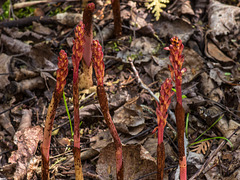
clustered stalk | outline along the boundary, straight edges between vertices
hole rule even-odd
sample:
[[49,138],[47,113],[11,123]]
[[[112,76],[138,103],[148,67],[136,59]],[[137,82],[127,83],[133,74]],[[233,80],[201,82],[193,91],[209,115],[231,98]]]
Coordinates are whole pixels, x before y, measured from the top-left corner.
[[83,46],[85,42],[84,37],[84,25],[81,21],[77,27],[76,26],[75,33],[75,38],[72,50],[73,54],[72,53],[73,71],[73,95],[74,115],[74,146],[73,150],[74,156],[75,174],[76,180],[83,180],[83,176],[82,169],[80,154],[80,136],[79,127],[80,123],[79,114],[79,97],[78,78],[79,64],[82,58],[83,54]]
[[84,10],[83,17],[83,23],[85,26],[85,31],[84,36],[85,40],[84,49],[83,57],[84,61],[88,67],[89,68],[91,64],[91,60],[92,54],[91,46],[93,39],[92,22],[92,20],[93,12],[95,8],[95,4],[93,3],[89,3]]
[[122,34],[122,24],[120,12],[120,1],[118,0],[111,0],[113,12],[114,20],[114,33],[115,37],[120,37]]
[[92,46],[92,51],[93,55],[92,59],[95,72],[97,79],[97,92],[98,98],[103,115],[111,134],[114,140],[116,151],[116,164],[117,180],[123,180],[123,169],[122,150],[122,145],[116,129],[109,112],[108,102],[106,93],[104,87],[103,82],[105,66],[103,60],[103,55],[102,48],[98,41],[94,39]]
[[168,65],[171,72],[171,77],[174,82],[175,82],[176,90],[177,102],[175,110],[176,120],[177,129],[178,137],[179,157],[180,175],[180,179],[182,180],[186,180],[187,178],[187,167],[185,151],[184,143],[184,139],[185,119],[185,114],[184,109],[182,106],[182,94],[181,90],[182,80],[182,75],[186,70],[186,69],[182,67],[184,61],[184,57],[182,53],[184,46],[181,41],[178,37],[174,37],[169,41],[171,41],[171,45],[170,46],[165,48],[165,50],[169,50],[170,54],[169,58],[172,66]]
[[93,16],[93,12],[95,8],[95,4],[94,3],[90,3],[84,8],[83,19],[83,23],[85,26],[85,31],[84,35],[85,43],[83,46],[84,50],[83,55],[83,60],[85,61],[81,61],[81,70],[79,74],[79,88],[80,90],[84,89],[88,89],[93,85],[92,76],[92,72],[93,70],[91,61],[92,53],[91,46],[93,38],[92,23]]
[[165,163],[165,149],[163,139],[164,131],[165,125],[166,127],[166,122],[168,115],[167,111],[169,106],[171,102],[171,96],[172,96],[174,92],[171,91],[172,87],[172,80],[167,78],[161,87],[159,99],[159,104],[157,101],[156,115],[157,113],[157,121],[158,125],[154,130],[155,132],[157,128],[158,130],[158,136],[157,155],[157,179],[159,180],[163,180],[164,169]]
[[49,179],[49,152],[51,139],[53,124],[56,112],[57,107],[62,97],[64,87],[66,83],[66,79],[68,72],[68,62],[67,55],[64,50],[61,50],[58,59],[58,63],[57,78],[56,87],[53,93],[51,101],[49,105],[45,124],[43,141],[41,149],[42,153],[42,179],[45,180]]

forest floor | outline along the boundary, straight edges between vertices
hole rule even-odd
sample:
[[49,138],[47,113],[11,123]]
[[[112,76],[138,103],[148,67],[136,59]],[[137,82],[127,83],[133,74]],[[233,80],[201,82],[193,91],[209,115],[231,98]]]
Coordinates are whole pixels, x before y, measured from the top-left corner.
[[[107,93],[111,115],[120,137],[123,145],[124,177],[128,180],[143,179],[147,180],[156,179],[157,166],[156,162],[157,154],[157,134],[152,132],[157,124],[155,97],[159,97],[160,88],[165,79],[171,77],[168,67],[170,63],[169,54],[164,48],[169,46],[171,37],[176,36],[181,39],[184,45],[183,55],[184,59],[183,67],[187,70],[183,75],[182,90],[186,121],[186,131],[187,171],[188,179],[227,180],[240,179],[240,44],[240,4],[235,0],[208,1],[172,0],[167,4],[158,21],[152,12],[153,8],[160,10],[159,5],[148,9],[145,0],[121,1],[122,37],[115,38],[113,34],[114,25],[111,1],[107,0],[94,0],[96,8],[93,14],[93,39],[98,39],[103,48],[105,68],[104,86]],[[75,27],[82,19],[84,4],[74,1],[43,3],[24,6],[25,1],[8,1],[1,1],[0,44],[0,76],[0,179],[41,179],[41,146],[47,111],[56,83],[56,72],[59,52],[63,48],[68,55],[69,63],[69,72],[67,78],[67,83],[64,90],[71,120],[73,124],[72,71],[73,67],[71,58]],[[81,158],[83,167],[84,179],[116,179],[115,152],[113,141],[105,122],[99,105],[96,90],[96,77],[93,72],[93,84],[88,89],[80,87],[80,110]],[[69,120],[63,100],[61,100],[57,110],[53,127],[50,151],[50,178],[55,179],[75,179],[74,160],[72,151],[73,141]],[[169,110],[169,114],[164,134],[164,143],[166,153],[164,179],[177,179],[178,159],[177,132],[174,110],[176,105],[176,96],[174,93]],[[91,79],[84,79],[80,83],[90,83]],[[152,93],[143,88],[144,84]],[[133,61],[132,65],[129,60]]]

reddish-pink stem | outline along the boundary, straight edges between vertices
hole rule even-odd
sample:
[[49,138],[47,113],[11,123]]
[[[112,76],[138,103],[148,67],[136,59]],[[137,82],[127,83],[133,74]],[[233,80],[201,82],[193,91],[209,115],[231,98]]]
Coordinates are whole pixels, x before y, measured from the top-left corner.
[[181,85],[178,79],[176,79],[176,93],[177,101],[181,106],[182,104],[182,94]]
[[109,112],[108,103],[106,93],[103,86],[99,85],[98,84],[97,91],[97,92],[101,109],[105,120],[112,136],[114,140],[116,151],[116,166],[117,176],[117,180],[123,180],[123,169],[122,152],[122,146],[121,141],[118,134],[116,129]]

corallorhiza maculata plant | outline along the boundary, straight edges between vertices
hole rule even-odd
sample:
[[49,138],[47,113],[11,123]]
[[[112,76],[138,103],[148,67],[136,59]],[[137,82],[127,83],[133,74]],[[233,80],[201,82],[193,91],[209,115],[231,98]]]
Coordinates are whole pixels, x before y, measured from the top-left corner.
[[170,51],[170,55],[169,57],[171,64],[170,66],[169,64],[169,69],[171,73],[171,78],[173,82],[175,82],[177,101],[177,102],[175,110],[176,121],[177,129],[178,147],[179,153],[179,158],[180,176],[180,180],[186,180],[187,178],[187,166],[185,150],[184,141],[185,121],[185,113],[184,109],[182,105],[182,87],[181,89],[182,83],[182,75],[186,70],[187,69],[182,67],[184,61],[184,57],[182,53],[184,46],[181,41],[178,37],[174,37],[170,39],[171,43],[169,47],[163,48],[166,50]]

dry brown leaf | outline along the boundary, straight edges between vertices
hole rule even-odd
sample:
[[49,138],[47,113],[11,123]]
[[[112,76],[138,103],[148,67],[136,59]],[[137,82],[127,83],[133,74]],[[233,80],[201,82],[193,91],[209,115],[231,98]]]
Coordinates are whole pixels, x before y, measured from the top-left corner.
[[126,134],[135,135],[142,131],[144,129],[145,125],[145,119],[143,116],[143,112],[142,107],[136,104],[136,102],[132,103],[133,104],[128,104],[128,101],[125,105],[116,110],[113,119],[113,121],[115,125],[117,130],[121,132]]
[[[11,122],[9,115],[9,111],[6,112],[0,115],[0,126],[1,126],[12,136],[14,136],[15,132],[15,130]],[[0,108],[0,112],[2,112],[10,107],[7,105],[1,105]]]
[[210,58],[214,58],[215,59],[221,63],[234,63],[234,60],[233,60],[224,54],[211,40],[208,40],[208,42],[206,42],[205,51]]
[[9,163],[17,165],[13,176],[15,180],[16,179],[25,179],[26,176],[31,164],[30,161],[33,160],[36,151],[38,146],[38,142],[43,140],[43,128],[39,126],[37,126],[33,127],[25,128],[21,130],[16,132],[14,136],[14,141],[18,147],[18,149],[17,150],[12,152],[11,156],[9,159]]
[[[7,54],[1,53],[0,58],[0,64],[1,64],[0,68],[0,72],[1,74],[10,73],[9,71],[9,67],[10,61],[12,57],[13,56],[8,56]],[[6,75],[2,76],[1,75],[1,79],[0,81],[1,85],[0,89],[4,89],[7,84],[9,84],[8,76]]]
[[212,141],[208,140],[207,141],[203,141],[195,145],[190,147],[192,152],[197,152],[195,153],[201,154],[201,151],[204,155],[205,154],[207,150],[210,146],[210,142]]
[[[139,145],[129,145],[123,146],[123,153],[124,175],[124,179],[130,180],[134,180],[140,178],[140,177],[144,180],[155,180],[156,178],[156,174],[153,174],[144,178],[142,177],[147,174],[155,172],[157,168],[156,161],[149,153],[145,148],[138,144]],[[116,179],[116,168],[115,163],[116,165],[115,154],[115,147],[113,143],[112,143],[110,144],[109,144],[100,151],[99,160],[98,158],[97,168],[96,170],[98,174],[99,175],[104,179]]]

